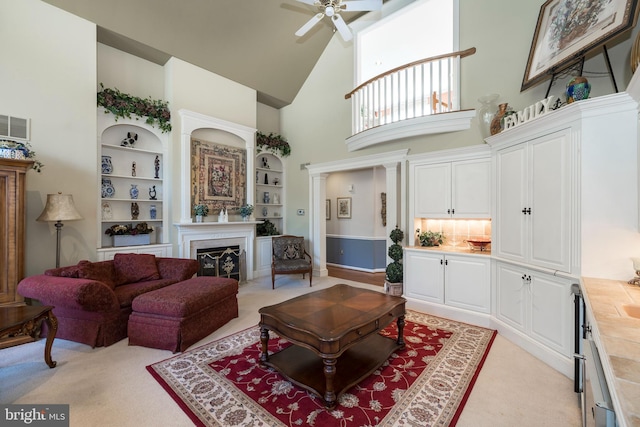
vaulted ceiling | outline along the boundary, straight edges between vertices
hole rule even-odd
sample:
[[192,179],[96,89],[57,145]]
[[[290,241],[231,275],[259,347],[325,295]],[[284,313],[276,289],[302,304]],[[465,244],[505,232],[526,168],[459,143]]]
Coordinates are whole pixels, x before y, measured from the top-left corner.
[[[301,38],[293,34],[317,12],[314,7],[292,0],[43,0],[48,3],[94,23],[98,26],[98,41],[105,44],[162,65],[172,56],[257,90],[258,101],[277,108],[290,104],[305,81],[333,34],[332,22],[325,18]],[[344,21],[351,22],[362,13],[343,13]]]

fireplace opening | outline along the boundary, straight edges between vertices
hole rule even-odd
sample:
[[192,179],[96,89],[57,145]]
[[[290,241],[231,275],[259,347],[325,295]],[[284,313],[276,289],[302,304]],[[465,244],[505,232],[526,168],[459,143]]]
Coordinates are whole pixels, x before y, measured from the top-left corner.
[[233,278],[241,282],[245,281],[246,272],[245,270],[246,254],[244,250],[241,251],[239,245],[222,247],[197,249],[196,258],[199,264],[197,276],[218,276],[222,277]]

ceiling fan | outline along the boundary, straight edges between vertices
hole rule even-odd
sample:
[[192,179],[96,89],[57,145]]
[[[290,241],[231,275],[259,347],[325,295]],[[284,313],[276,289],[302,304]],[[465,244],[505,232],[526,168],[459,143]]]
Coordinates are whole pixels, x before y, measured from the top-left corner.
[[345,41],[352,40],[352,35],[351,31],[342,17],[339,12],[345,11],[347,12],[380,10],[382,7],[383,0],[297,0],[299,2],[318,7],[319,12],[300,28],[295,34],[297,36],[302,36],[306,33],[325,16],[331,19],[336,29]]

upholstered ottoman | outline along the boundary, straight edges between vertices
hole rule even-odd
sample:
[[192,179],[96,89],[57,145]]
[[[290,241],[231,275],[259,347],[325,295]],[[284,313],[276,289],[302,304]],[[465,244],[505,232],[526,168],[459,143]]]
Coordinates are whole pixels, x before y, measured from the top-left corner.
[[232,319],[238,317],[238,305],[237,301],[238,283],[235,279],[206,276],[199,276],[138,296],[132,301],[132,313],[129,318],[128,325],[129,344],[169,350],[174,352],[182,351],[208,335]]

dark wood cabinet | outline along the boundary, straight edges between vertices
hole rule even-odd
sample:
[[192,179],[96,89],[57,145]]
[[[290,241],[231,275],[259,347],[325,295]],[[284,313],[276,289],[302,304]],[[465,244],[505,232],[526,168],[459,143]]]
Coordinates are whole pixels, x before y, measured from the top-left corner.
[[26,184],[26,172],[33,166],[33,161],[0,158],[0,288],[0,306],[17,305],[22,304],[23,298],[16,293],[17,284],[24,276],[25,234],[25,224],[26,204],[25,200]]

